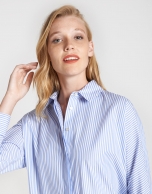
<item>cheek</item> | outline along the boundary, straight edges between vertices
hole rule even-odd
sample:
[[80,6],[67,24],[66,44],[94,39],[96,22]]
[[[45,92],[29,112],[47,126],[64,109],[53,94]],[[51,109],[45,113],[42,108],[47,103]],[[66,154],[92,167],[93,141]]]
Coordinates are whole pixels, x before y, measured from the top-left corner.
[[48,48],[48,53],[50,57],[50,60],[53,61],[56,59],[56,53],[55,55],[56,51],[55,53],[54,49]]
[[56,46],[57,47],[50,47],[52,46],[48,47],[48,52],[50,57],[53,58],[58,58],[58,55],[59,57],[61,53],[61,49],[60,48]]
[[81,51],[84,55],[88,56],[89,50],[88,44],[84,45],[86,46],[81,47]]
[[51,59],[51,50],[49,46],[48,45],[48,50],[47,48],[48,54],[50,57]]

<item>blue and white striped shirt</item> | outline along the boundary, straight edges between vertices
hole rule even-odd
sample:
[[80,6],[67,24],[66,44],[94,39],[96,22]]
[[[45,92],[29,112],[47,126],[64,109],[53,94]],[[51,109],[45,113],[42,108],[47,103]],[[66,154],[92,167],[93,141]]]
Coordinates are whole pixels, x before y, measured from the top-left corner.
[[31,194],[123,194],[127,193],[136,194],[152,194],[152,188],[149,165],[144,134],[141,122],[136,111],[130,101],[124,97],[103,90],[93,79],[82,89],[71,94],[69,99],[64,120],[60,106],[57,100],[58,92],[54,92],[49,99],[45,111],[48,116],[48,120],[42,118],[39,122],[35,115],[35,110],[28,113],[15,125],[9,130],[7,130],[10,119],[10,115],[0,113],[0,174],[10,171],[26,167],[28,172],[29,188]]

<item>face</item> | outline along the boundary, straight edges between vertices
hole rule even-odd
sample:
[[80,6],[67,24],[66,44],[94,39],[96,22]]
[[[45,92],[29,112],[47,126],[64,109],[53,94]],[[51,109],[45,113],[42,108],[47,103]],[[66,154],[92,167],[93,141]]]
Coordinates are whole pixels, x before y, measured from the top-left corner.
[[85,76],[86,78],[86,74],[85,71],[88,64],[89,57],[93,57],[93,42],[88,40],[86,28],[83,21],[80,19],[74,16],[63,16],[65,17],[58,18],[54,21],[52,25],[49,33],[48,46],[48,51],[50,58],[50,60],[54,69],[57,73],[59,77],[81,76]]

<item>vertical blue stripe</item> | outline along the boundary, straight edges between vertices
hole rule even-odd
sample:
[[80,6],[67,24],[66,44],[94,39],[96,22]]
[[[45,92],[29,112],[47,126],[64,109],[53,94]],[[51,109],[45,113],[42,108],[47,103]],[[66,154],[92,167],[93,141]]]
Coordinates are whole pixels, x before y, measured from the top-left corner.
[[104,90],[92,79],[82,90],[73,92],[70,96],[66,111],[65,118],[63,120],[61,108],[57,100],[58,92],[54,92],[50,97],[46,106],[45,111],[48,116],[48,120],[41,118],[39,122],[35,115],[35,110],[25,114],[21,120],[9,130],[7,130],[10,120],[10,116],[6,114],[0,113],[0,174],[25,167],[27,168],[29,184],[30,194],[121,194],[129,193],[148,194],[152,193],[152,188],[149,163],[146,147],[145,137],[142,125],[139,117],[131,102],[124,97]]

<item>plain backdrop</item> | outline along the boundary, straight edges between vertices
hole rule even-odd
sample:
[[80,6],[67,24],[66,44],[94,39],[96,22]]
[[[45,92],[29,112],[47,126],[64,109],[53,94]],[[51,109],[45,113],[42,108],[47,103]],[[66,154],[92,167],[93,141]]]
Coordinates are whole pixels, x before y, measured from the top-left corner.
[[[28,0],[24,1],[16,0],[0,0],[0,101],[2,100],[7,88],[9,78],[15,66],[22,63],[25,64],[30,62],[37,61],[35,49],[41,28],[44,21],[50,12],[59,7],[66,4],[70,4],[76,6],[83,14],[89,24],[93,34],[93,39],[95,47],[95,52],[100,70],[101,78],[107,90],[127,97],[133,104],[137,111],[141,119],[144,128],[150,165],[152,170],[152,153],[151,149],[152,145],[152,0],[129,0],[125,1],[121,0],[87,0],[89,1],[81,0],[54,0]],[[26,168],[10,172],[0,175],[0,194],[29,194],[28,181]],[[9,128],[15,124],[23,115],[35,108],[38,101],[36,91],[31,87],[28,93],[16,106],[13,112]]]

